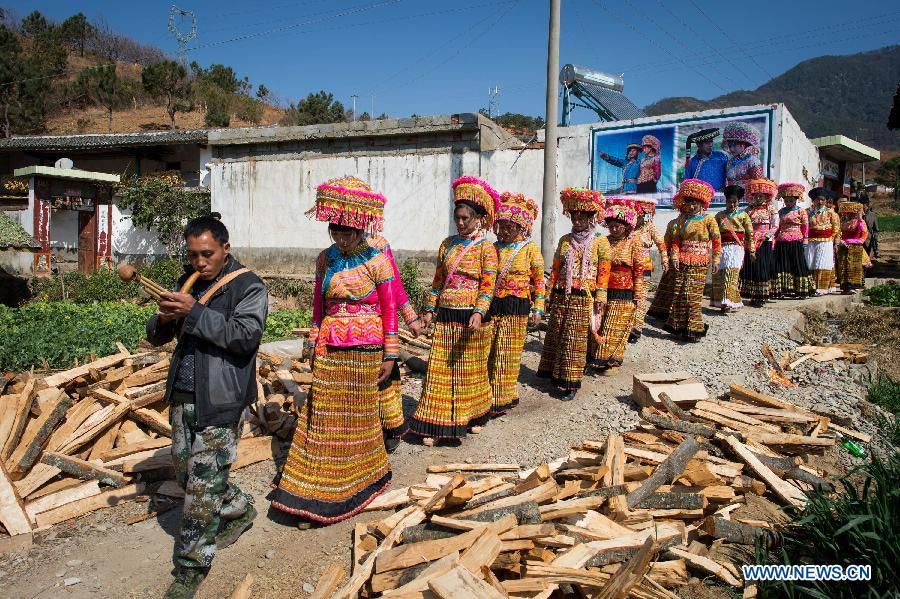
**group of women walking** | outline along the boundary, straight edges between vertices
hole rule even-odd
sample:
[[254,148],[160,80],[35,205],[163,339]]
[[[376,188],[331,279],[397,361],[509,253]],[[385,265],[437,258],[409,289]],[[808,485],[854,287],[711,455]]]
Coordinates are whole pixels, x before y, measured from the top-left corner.
[[[751,206],[745,211],[738,208],[745,189],[734,185],[726,188],[726,209],[714,216],[705,214],[715,191],[700,179],[685,179],[673,201],[679,212],[661,236],[653,223],[655,201],[633,197],[607,198],[599,191],[569,187],[561,193],[562,209],[573,226],[558,242],[547,285],[540,248],[529,239],[539,210],[533,200],[515,192],[498,193],[485,180],[464,176],[453,183],[455,233],[440,244],[433,282],[420,316],[406,295],[389,243],[381,236],[386,198],[357,178],[347,177],[320,184],[311,214],[327,225],[334,243],[317,258],[312,326],[308,341],[314,380],[283,468],[274,482],[273,507],[319,523],[338,522],[359,512],[391,483],[388,455],[404,437],[426,445],[458,443],[519,403],[517,382],[528,325],[549,318],[537,376],[551,380],[561,400],[573,400],[589,367],[608,372],[622,364],[628,343],[639,340],[646,313],[666,319],[665,329],[690,342],[706,334],[700,306],[707,274],[713,270],[713,305],[729,311],[742,307],[742,296],[757,304],[774,297],[800,297],[830,291],[835,263],[838,281],[847,288],[861,284],[866,230],[859,205],[847,202],[840,205],[841,221],[824,203],[821,191],[813,190],[814,207],[807,212],[796,207],[804,186],[757,179],[746,184]],[[404,420],[399,371],[399,322],[401,318],[414,337],[433,325],[431,352],[420,401],[408,423]],[[650,248],[657,246],[664,272],[651,306],[645,300],[652,266]],[[771,204],[776,195],[784,199],[784,208],[775,212]],[[485,236],[493,230],[496,243]]]

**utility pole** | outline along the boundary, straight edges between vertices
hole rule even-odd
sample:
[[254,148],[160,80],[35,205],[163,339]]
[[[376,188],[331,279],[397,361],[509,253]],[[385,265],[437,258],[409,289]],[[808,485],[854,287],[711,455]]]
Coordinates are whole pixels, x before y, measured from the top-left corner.
[[356,103],[356,101],[358,97],[359,96],[355,94],[351,96],[352,102],[352,120],[355,121],[357,120]]
[[558,104],[559,50],[561,0],[550,0],[546,93],[546,114],[544,160],[541,237],[541,246],[545,264],[551,264],[555,250],[556,234],[556,211],[558,198],[557,185],[557,159],[558,149],[557,138]]
[[374,120],[376,119],[375,110],[375,95],[374,93],[371,97],[371,107],[370,120]]
[[499,104],[500,86],[494,86],[493,88],[489,88],[488,93],[489,93],[488,116],[490,118],[494,118],[494,116],[499,116]]

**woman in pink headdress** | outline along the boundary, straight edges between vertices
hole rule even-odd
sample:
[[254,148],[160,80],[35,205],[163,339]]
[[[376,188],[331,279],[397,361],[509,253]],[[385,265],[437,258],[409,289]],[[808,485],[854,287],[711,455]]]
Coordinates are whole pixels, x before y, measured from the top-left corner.
[[660,154],[661,144],[658,138],[652,135],[645,135],[642,139],[642,153],[640,159],[640,171],[638,177],[636,193],[657,193],[657,184],[661,176],[661,169]]

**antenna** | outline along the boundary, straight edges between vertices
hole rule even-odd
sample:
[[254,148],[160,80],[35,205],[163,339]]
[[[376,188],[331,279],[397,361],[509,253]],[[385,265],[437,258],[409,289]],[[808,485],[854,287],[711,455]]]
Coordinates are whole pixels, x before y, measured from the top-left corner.
[[499,114],[499,101],[500,91],[501,91],[499,86],[494,86],[493,88],[489,88],[488,92],[489,94],[488,117],[492,119],[495,114]]
[[[173,4],[169,8],[168,27],[169,31],[177,41],[179,47],[178,54],[180,62],[187,63],[187,44],[197,36],[197,18],[193,12],[178,7]],[[178,27],[190,21],[190,31],[184,34]]]
[[357,94],[353,94],[352,96],[351,94],[352,104],[352,120],[355,121],[357,120],[356,106],[356,102],[359,96]]

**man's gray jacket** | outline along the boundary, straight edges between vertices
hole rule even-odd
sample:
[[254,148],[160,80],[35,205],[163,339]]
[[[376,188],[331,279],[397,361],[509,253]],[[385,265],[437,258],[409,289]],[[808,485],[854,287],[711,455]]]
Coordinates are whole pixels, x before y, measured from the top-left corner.
[[[256,356],[265,325],[267,313],[267,291],[261,279],[251,272],[245,272],[218,289],[205,305],[196,303],[186,318],[163,324],[156,314],[147,323],[147,338],[154,345],[166,344],[177,336],[191,335],[195,344],[194,357],[195,407],[198,428],[236,425],[245,407],[256,401],[257,395],[256,373]],[[183,351],[183,344],[180,340],[171,359],[166,388],[165,401],[170,402]],[[223,276],[244,267],[231,257],[225,265]],[[184,274],[178,281],[179,288],[188,275]]]

